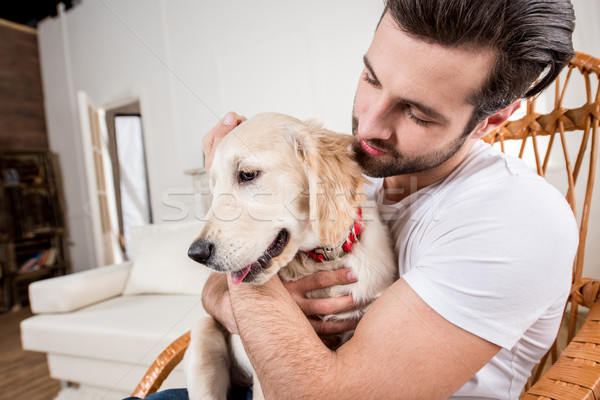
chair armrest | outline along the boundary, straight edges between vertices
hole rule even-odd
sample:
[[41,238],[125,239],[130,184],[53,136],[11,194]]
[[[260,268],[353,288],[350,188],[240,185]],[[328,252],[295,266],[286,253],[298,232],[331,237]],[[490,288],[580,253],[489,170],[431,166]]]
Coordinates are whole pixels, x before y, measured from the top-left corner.
[[550,369],[542,376],[540,380],[527,391],[521,400],[549,399],[567,399],[572,400],[597,399],[600,395],[600,355],[600,302],[596,301],[590,309],[586,321],[577,334]]
[[181,362],[189,345],[191,338],[191,333],[188,331],[169,345],[157,358],[150,367],[132,394],[132,397],[144,398],[157,391],[173,369]]
[[129,261],[124,263],[96,268],[72,274],[34,282],[29,285],[29,297],[32,312],[36,314],[43,313],[61,313],[68,312],[120,295],[124,289],[133,263]]

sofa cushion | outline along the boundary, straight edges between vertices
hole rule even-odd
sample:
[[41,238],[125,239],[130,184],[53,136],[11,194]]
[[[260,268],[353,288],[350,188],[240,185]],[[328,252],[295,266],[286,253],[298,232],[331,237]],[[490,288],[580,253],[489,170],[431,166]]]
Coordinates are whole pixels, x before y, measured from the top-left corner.
[[190,329],[198,319],[208,316],[201,305],[201,296],[187,295],[132,295],[116,297],[66,314],[41,314],[28,318],[21,323],[21,333],[22,345],[25,350],[37,351],[119,362],[140,364],[149,366],[154,360],[171,342]]
[[131,261],[120,264],[96,268],[54,278],[37,281],[30,284],[28,289],[31,309],[33,313],[61,313],[68,312],[120,295],[123,291],[127,281],[131,267]]
[[139,228],[143,231],[136,233],[140,238],[135,250],[133,264],[130,275],[124,290],[123,294],[140,294],[144,293],[165,294],[201,294],[204,284],[210,273],[209,269],[191,260],[187,255],[188,247],[198,235],[202,226],[200,221],[168,223],[149,225]]

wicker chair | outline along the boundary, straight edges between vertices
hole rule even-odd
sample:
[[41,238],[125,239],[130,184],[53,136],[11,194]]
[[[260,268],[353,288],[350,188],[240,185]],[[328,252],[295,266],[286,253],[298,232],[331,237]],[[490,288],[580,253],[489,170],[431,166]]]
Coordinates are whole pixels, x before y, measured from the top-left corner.
[[[566,197],[579,222],[580,242],[573,270],[573,285],[565,315],[568,326],[567,345],[555,344],[533,373],[521,398],[526,400],[541,399],[573,400],[578,399],[600,399],[600,304],[597,300],[599,295],[600,281],[582,277],[583,262],[595,174],[598,145],[598,131],[600,116],[600,59],[577,52],[568,68],[555,82],[554,106],[549,113],[541,114],[535,112],[536,99],[527,100],[526,114],[518,120],[509,122],[483,139],[490,144],[495,144],[503,151],[509,152],[508,140],[517,143],[519,157],[523,157],[528,149],[532,154],[539,175],[545,176],[549,166],[555,162],[556,154],[551,152],[558,137],[562,148],[562,162],[567,182]],[[142,398],[156,391],[173,368],[180,362],[191,338],[188,332],[171,344],[155,361],[134,391],[133,396]],[[576,108],[563,108],[564,101],[572,90],[586,94],[585,104]],[[585,163],[589,166],[582,203],[576,201],[576,184]],[[579,305],[589,309],[588,316],[580,330],[576,333]],[[581,76],[586,89],[582,89],[572,82],[574,73]],[[574,166],[571,162],[569,146],[578,148]],[[558,349],[566,347],[558,358]],[[542,145],[541,141],[546,141],[548,145]],[[583,211],[577,213],[578,207]]]
[[[560,346],[557,342],[535,370],[522,398],[527,400],[538,399],[597,399],[600,395],[600,305],[597,301],[600,287],[600,281],[582,277],[584,256],[598,151],[598,131],[600,116],[600,59],[576,52],[576,56],[570,63],[567,70],[554,83],[554,102],[552,110],[546,114],[540,114],[535,111],[536,99],[527,100],[526,115],[517,121],[512,121],[483,139],[490,143],[499,143],[502,151],[506,151],[505,142],[512,139],[521,141],[518,157],[523,157],[526,146],[530,141],[538,175],[547,176],[548,167],[557,154],[552,152],[557,136],[561,143],[562,151],[562,166],[567,182],[566,197],[579,223],[579,245],[573,268],[573,283],[565,317],[568,325],[567,344]],[[572,92],[585,93],[585,103],[575,108],[565,108],[565,102],[572,99]],[[577,183],[586,162],[588,166],[583,198],[577,201]],[[576,336],[579,305],[590,309],[587,318]],[[569,147],[576,149],[575,165],[571,163]],[[547,146],[540,146],[542,136],[547,138]],[[565,350],[557,357],[559,347],[565,346]],[[553,364],[546,372],[548,360]],[[573,82],[578,74],[580,82]]]

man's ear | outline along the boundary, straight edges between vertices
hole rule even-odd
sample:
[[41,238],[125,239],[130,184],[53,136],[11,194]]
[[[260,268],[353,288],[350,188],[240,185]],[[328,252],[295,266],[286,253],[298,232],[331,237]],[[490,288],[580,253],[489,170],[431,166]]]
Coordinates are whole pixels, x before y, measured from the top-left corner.
[[474,139],[480,139],[488,134],[495,129],[503,125],[510,117],[515,112],[519,109],[521,105],[522,99],[517,99],[504,109],[498,111],[494,114],[488,117],[479,123],[471,134],[470,137]]

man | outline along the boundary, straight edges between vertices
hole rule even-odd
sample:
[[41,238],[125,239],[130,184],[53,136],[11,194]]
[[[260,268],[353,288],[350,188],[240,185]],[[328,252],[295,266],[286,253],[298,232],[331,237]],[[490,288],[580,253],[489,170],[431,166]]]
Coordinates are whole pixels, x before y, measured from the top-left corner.
[[[214,274],[206,285],[203,297],[205,308],[231,331],[240,334],[268,399],[367,399],[517,398],[531,370],[554,341],[570,286],[571,268],[577,245],[577,232],[574,217],[562,196],[518,161],[506,158],[478,140],[507,120],[518,107],[520,99],[537,94],[549,84],[572,57],[573,10],[568,0],[388,0],[371,45],[364,57],[365,66],[356,93],[353,115],[356,155],[366,174],[376,178],[373,192],[390,227],[397,250],[400,279],[377,299],[359,323],[323,322],[314,317],[353,308],[352,298],[308,299],[304,293],[316,288],[354,281],[346,270],[322,272],[293,283],[283,284],[277,275],[260,288],[252,285],[232,285],[229,277]],[[231,112],[203,140],[208,168],[219,140],[245,119]],[[318,337],[350,329],[356,325],[355,337],[333,352]]]

